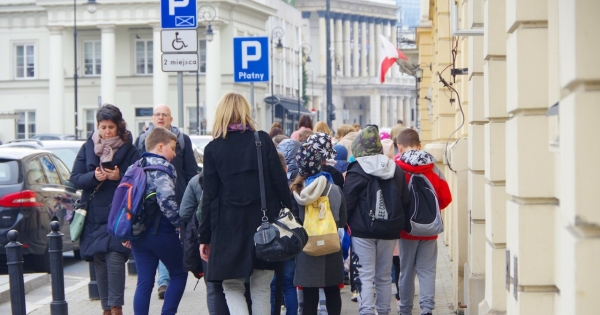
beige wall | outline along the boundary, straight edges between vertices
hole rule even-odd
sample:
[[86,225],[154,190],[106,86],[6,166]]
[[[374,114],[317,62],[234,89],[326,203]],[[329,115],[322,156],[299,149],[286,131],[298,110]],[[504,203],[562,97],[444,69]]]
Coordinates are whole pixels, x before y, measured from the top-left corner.
[[[455,202],[445,211],[445,241],[449,245],[454,265],[454,309],[470,314],[596,314],[598,309],[594,302],[600,294],[597,265],[600,261],[600,220],[594,188],[600,171],[593,167],[593,159],[600,151],[596,145],[600,127],[595,121],[600,115],[600,64],[595,56],[600,44],[594,35],[600,27],[600,2],[592,0],[465,0],[458,3],[459,29],[483,29],[484,36],[450,37],[448,1],[439,0],[422,6],[430,11],[421,15],[426,18],[418,32],[419,62],[432,62],[434,75],[438,70],[449,83],[449,70],[442,71],[450,62],[452,42],[457,43],[456,68],[469,68],[469,75],[458,76],[453,86],[459,94],[467,123],[462,127],[457,103],[448,104],[449,94],[435,78],[422,82],[421,97],[432,85],[434,116],[431,126],[424,122],[421,136],[430,151],[439,159],[446,147],[446,140],[450,137],[448,149],[452,171],[443,158],[439,160],[448,178]],[[559,115],[547,116],[548,107],[559,103]],[[420,117],[427,119],[426,111]]]

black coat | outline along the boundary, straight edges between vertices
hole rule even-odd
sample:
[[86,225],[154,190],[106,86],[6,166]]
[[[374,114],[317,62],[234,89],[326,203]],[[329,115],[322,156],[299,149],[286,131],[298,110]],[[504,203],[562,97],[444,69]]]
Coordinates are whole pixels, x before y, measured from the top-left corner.
[[[201,244],[211,244],[206,279],[212,281],[250,277],[254,269],[271,269],[271,265],[257,259],[255,253],[253,237],[262,217],[256,148],[253,131],[240,132],[228,132],[226,139],[220,138],[214,140],[205,147],[204,158],[204,187],[201,218],[199,231]],[[259,135],[262,145],[267,211],[268,218],[272,219],[278,215],[282,205],[291,209],[291,200],[286,175],[274,145],[267,133],[260,131]]]
[[[106,180],[95,194],[89,205],[83,231],[80,240],[80,249],[82,258],[86,260],[90,260],[94,254],[110,252],[118,252],[128,256],[130,251],[122,245],[120,240],[108,234],[106,225],[114,193],[120,181]],[[81,202],[87,202],[91,194],[100,182],[95,178],[94,171],[100,165],[99,158],[94,152],[94,146],[91,136],[81,148],[74,163],[70,181],[73,183],[76,188],[83,190],[81,198]],[[122,146],[115,153],[113,159],[113,166],[118,166],[122,178],[128,167],[140,158],[138,151],[131,143],[133,139],[129,139],[129,143]]]

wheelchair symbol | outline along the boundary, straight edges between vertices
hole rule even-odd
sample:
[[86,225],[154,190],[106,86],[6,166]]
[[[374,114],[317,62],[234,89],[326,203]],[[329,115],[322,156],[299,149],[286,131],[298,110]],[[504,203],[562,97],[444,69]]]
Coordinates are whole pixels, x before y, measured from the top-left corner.
[[172,47],[176,50],[180,50],[188,46],[178,37],[179,33],[177,32],[175,32],[176,37],[175,38],[172,42]]

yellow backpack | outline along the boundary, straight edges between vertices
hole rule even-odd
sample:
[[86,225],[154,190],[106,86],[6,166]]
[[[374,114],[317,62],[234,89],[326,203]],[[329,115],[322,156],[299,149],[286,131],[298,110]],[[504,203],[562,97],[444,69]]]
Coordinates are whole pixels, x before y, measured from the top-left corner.
[[314,202],[305,206],[304,227],[309,237],[306,245],[303,250],[307,254],[313,256],[320,256],[330,254],[340,250],[340,243],[337,226],[331,210],[328,195],[331,189],[332,184],[330,184],[329,189],[325,195],[321,196]]

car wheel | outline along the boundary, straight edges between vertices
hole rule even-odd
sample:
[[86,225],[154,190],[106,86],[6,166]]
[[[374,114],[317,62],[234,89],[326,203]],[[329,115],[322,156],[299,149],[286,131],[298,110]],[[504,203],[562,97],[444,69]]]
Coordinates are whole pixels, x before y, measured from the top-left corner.
[[32,262],[33,268],[35,272],[51,273],[50,272],[50,258],[48,250],[48,248],[47,247],[45,251],[43,254],[39,255],[29,255]]
[[73,254],[75,259],[80,260],[82,260],[81,254],[80,250],[73,250]]

